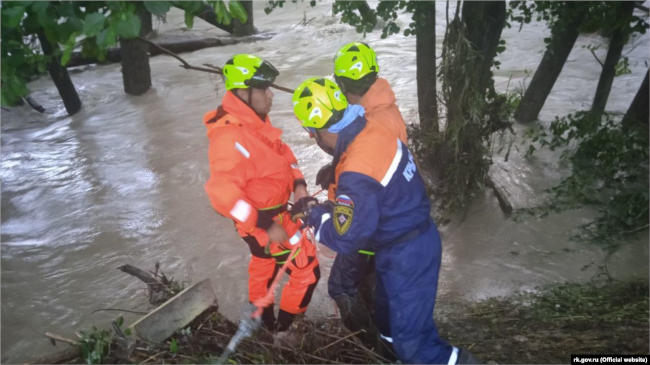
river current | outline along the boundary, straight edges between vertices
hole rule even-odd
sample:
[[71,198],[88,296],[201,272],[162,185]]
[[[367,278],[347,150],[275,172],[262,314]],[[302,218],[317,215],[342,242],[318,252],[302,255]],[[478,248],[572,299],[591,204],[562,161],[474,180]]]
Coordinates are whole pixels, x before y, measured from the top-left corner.
[[[211,277],[222,313],[235,320],[247,298],[247,276],[248,248],[236,234],[230,221],[213,212],[202,186],[208,177],[207,142],[202,114],[217,107],[224,92],[221,77],[179,67],[178,61],[163,54],[150,59],[153,87],[143,96],[124,95],[119,64],[85,66],[70,70],[84,107],[75,116],[68,116],[48,75],[29,83],[33,98],[47,109],[43,115],[25,106],[2,110],[1,159],[1,334],[2,362],[21,362],[32,354],[53,351],[43,333],[49,331],[72,336],[73,332],[93,326],[105,326],[118,315],[98,308],[147,309],[145,285],[116,269],[126,262],[149,270],[159,261],[164,272],[188,284]],[[473,300],[503,295],[553,282],[590,280],[606,269],[618,279],[648,278],[648,233],[611,256],[593,245],[568,241],[576,226],[595,214],[585,209],[515,222],[500,211],[495,194],[489,189],[476,199],[464,217],[441,227],[444,254],[440,277],[439,304],[452,297]],[[274,34],[270,39],[194,51],[180,55],[194,66],[206,63],[222,66],[234,53],[252,53],[267,59],[280,70],[277,84],[294,88],[307,77],[332,74],[334,52],[342,45],[364,37],[332,15],[330,2],[287,4],[266,16],[263,2],[255,2],[254,20],[259,31]],[[590,106],[601,69],[585,45],[602,45],[596,53],[604,60],[608,40],[596,34],[581,35],[540,115],[541,122]],[[377,52],[381,76],[389,80],[397,96],[398,104],[407,123],[417,123],[415,38],[397,34],[382,40],[377,29],[365,38]],[[504,30],[507,50],[499,56],[501,67],[494,72],[498,91],[515,91],[530,80],[544,52],[544,38],[551,34],[544,23],[532,22],[519,30],[517,25]],[[522,158],[524,150],[512,152],[507,162],[497,153],[493,174],[516,187],[518,201],[531,205],[566,173],[566,167],[558,166],[556,154],[542,152],[533,161]],[[295,153],[313,193],[315,172],[329,158],[309,139],[292,114],[290,95],[276,90],[270,119],[284,131],[284,139]],[[616,77],[606,110],[620,114],[626,111],[648,67],[650,36],[634,36],[623,50],[632,73]],[[196,36],[226,36],[223,32],[197,19],[194,30],[185,30],[182,13],[172,11],[164,23],[155,19],[154,27],[160,35]],[[319,256],[324,272],[307,315],[314,317],[335,315],[334,303],[328,298],[325,284],[334,254],[323,246]],[[438,56],[445,30],[445,3],[437,4]],[[408,15],[400,15],[397,22],[406,27],[410,21]],[[125,314],[127,324],[138,317]]]

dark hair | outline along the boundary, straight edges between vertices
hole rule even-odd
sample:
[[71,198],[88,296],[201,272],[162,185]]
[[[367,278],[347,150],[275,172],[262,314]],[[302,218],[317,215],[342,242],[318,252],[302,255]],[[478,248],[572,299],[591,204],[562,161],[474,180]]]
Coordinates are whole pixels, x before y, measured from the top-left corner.
[[344,93],[350,93],[358,95],[364,95],[376,80],[377,78],[377,72],[372,72],[357,80],[355,80],[342,76],[335,76],[335,80],[341,89]]

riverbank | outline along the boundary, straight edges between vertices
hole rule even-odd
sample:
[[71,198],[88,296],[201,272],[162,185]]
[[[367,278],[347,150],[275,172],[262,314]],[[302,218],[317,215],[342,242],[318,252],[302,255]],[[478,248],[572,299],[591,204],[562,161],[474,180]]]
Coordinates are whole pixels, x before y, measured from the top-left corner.
[[[568,363],[571,354],[602,353],[644,354],[649,352],[648,294],[648,281],[562,284],[545,287],[534,293],[522,293],[504,298],[493,298],[477,302],[438,300],[436,318],[441,336],[453,344],[470,350],[478,359],[491,363]],[[126,351],[125,340],[112,332],[95,330],[86,334],[85,339],[96,338],[94,342],[85,342],[86,357],[95,351],[95,359],[105,363],[210,363],[215,361],[237,329],[236,325],[219,313],[215,305],[205,312],[184,329],[178,331],[169,339],[160,345],[150,345],[133,341]],[[258,331],[252,338],[244,340],[230,359],[230,363],[382,363],[386,359],[361,345],[351,333],[341,326],[337,318],[310,321],[303,318],[296,322],[295,331],[300,335],[297,347],[273,347],[271,334],[264,330]],[[80,356],[67,362],[84,363],[88,362]]]

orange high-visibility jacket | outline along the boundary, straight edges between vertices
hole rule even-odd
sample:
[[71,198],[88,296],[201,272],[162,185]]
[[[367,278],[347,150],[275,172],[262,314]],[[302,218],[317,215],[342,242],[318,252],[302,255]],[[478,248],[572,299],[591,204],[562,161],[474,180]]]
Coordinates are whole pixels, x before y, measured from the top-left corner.
[[403,143],[407,144],[407,133],[405,123],[396,104],[396,100],[395,95],[386,79],[378,78],[364,95],[359,103],[365,108],[365,117],[369,124],[377,123],[384,126],[389,129],[391,133],[399,138]]
[[234,220],[240,235],[251,235],[257,238],[260,245],[265,246],[268,238],[264,229],[256,227],[258,211],[275,208],[287,202],[293,190],[295,181],[304,178],[297,165],[297,161],[292,151],[281,139],[282,130],[272,126],[268,117],[264,121],[248,106],[228,90],[223,98],[221,106],[215,111],[208,112],[204,117],[204,122],[210,142],[209,149],[210,177],[205,185],[205,189],[215,210],[224,216]]
[[[378,77],[371,87],[365,93],[360,102],[365,111],[365,117],[368,124],[373,126],[380,125],[387,129],[393,135],[400,139],[401,143],[408,144],[406,125],[396,104],[396,98],[387,80]],[[333,183],[328,186],[328,199],[334,201],[336,194],[336,184]]]

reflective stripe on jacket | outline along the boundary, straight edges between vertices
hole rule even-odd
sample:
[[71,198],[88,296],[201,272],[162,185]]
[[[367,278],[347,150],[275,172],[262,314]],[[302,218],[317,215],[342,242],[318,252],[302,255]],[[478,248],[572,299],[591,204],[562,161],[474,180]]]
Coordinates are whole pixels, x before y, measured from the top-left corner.
[[335,154],[335,159],[339,161],[335,170],[337,188],[334,209],[331,213],[331,219],[324,221],[319,228],[317,235],[323,243],[338,252],[349,253],[368,248],[379,249],[387,245],[393,244],[396,239],[429,223],[430,205],[424,184],[418,172],[412,155],[405,144],[385,129],[360,117],[354,122],[339,133]]

